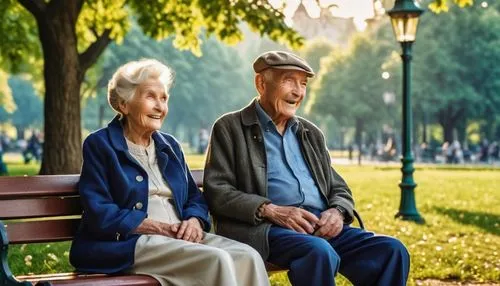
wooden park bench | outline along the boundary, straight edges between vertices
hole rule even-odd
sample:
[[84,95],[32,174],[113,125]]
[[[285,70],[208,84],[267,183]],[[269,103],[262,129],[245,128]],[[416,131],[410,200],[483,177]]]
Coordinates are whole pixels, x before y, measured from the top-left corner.
[[[0,177],[0,241],[1,245],[0,256],[0,285],[4,286],[17,285],[90,285],[94,286],[105,285],[127,285],[131,286],[160,285],[156,279],[146,275],[121,274],[117,275],[70,273],[61,273],[51,274],[14,276],[9,267],[7,259],[8,244],[46,243],[72,240],[79,224],[82,211],[77,186],[79,179],[79,175],[47,175],[45,176],[8,177]],[[202,188],[203,176],[203,170],[196,170],[192,172],[198,186]],[[270,264],[266,263],[267,272],[273,272],[286,270]],[[357,213],[355,213],[361,228],[363,224]]]

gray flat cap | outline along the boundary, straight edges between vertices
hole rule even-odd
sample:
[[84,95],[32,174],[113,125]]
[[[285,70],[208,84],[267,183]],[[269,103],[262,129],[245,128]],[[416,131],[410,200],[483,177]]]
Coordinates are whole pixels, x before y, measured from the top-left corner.
[[253,68],[256,73],[259,73],[269,68],[282,69],[288,69],[297,70],[305,72],[307,76],[312,77],[315,75],[313,69],[309,66],[305,60],[291,53],[286,52],[282,51],[270,51],[264,53],[257,57],[253,64]]

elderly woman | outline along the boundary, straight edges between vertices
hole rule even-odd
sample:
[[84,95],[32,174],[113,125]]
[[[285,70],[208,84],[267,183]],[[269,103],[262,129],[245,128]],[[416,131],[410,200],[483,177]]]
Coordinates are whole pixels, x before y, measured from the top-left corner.
[[156,60],[142,60],[128,63],[118,69],[109,82],[108,91],[108,102],[118,114],[108,126],[88,136],[83,145],[83,164],[79,188],[84,210],[80,227],[71,247],[70,260],[78,271],[93,273],[110,273],[125,272],[151,275],[165,285],[269,285],[268,279],[264,264],[259,254],[249,246],[220,236],[204,232],[210,230],[210,222],[206,203],[187,166],[179,143],[170,135],[159,131],[168,112],[169,89],[173,80],[173,71]]

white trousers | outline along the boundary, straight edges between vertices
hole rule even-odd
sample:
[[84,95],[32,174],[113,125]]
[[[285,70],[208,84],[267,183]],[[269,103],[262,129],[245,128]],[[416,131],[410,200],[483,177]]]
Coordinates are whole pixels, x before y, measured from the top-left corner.
[[193,285],[218,286],[265,286],[270,284],[264,264],[258,252],[248,245],[214,234],[206,233],[204,239],[198,244],[159,235],[142,235],[138,240],[135,251],[135,261],[131,273],[145,274],[155,277],[163,286],[170,285],[189,286]]

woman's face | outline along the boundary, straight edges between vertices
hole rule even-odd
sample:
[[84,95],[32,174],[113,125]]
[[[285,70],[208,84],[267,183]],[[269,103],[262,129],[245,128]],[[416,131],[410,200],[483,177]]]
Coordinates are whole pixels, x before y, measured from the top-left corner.
[[160,129],[165,118],[168,112],[168,103],[169,95],[165,93],[164,85],[157,79],[148,79],[138,86],[135,94],[130,101],[120,104],[122,112],[126,117],[131,128],[137,131],[146,133],[153,132]]

